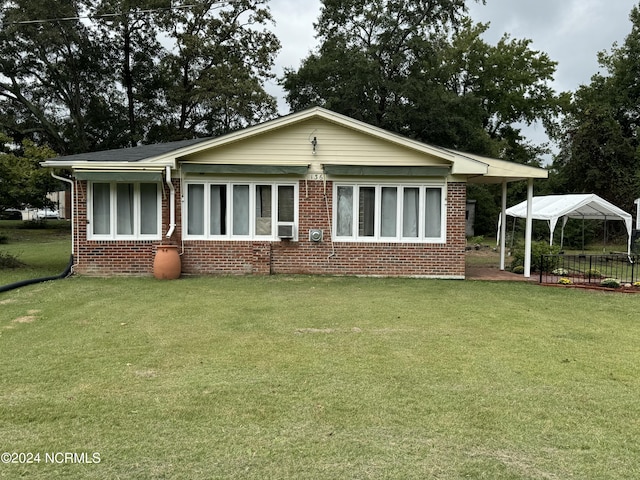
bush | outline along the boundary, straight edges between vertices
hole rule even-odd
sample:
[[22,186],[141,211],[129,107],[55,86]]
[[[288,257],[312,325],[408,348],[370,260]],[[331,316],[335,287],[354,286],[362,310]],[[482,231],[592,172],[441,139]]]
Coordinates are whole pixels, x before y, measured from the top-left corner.
[[[531,271],[552,271],[558,267],[559,259],[558,257],[545,258],[545,263],[541,266],[542,256],[545,255],[557,255],[560,250],[558,246],[551,246],[542,240],[538,242],[532,242],[531,251]],[[513,258],[511,266],[512,273],[517,266],[524,266],[524,245],[520,245],[513,251]]]
[[611,278],[604,278],[600,283],[601,286],[611,288],[618,288],[622,285],[620,283],[617,279]]
[[524,274],[524,266],[519,265],[512,268],[512,272],[516,274]]
[[563,277],[558,280],[558,284],[565,285],[570,285],[573,283],[570,278]]
[[18,260],[17,256],[11,254],[7,252],[0,252],[0,268],[18,268],[24,265],[23,262]]
[[602,276],[601,272],[599,270],[595,269],[592,269],[588,270],[584,273],[585,277],[594,278],[601,278]]
[[475,236],[471,237],[468,237],[467,240],[467,244],[480,244],[484,243],[485,239],[484,236]]

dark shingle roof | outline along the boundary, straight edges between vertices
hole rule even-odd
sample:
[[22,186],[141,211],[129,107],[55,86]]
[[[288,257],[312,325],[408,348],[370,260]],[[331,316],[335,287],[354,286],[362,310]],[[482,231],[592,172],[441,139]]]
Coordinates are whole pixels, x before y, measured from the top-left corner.
[[128,148],[99,151],[59,157],[48,160],[52,162],[61,161],[67,162],[72,161],[119,162],[136,162],[162,155],[189,146],[210,140],[212,137],[161,143],[140,146]]

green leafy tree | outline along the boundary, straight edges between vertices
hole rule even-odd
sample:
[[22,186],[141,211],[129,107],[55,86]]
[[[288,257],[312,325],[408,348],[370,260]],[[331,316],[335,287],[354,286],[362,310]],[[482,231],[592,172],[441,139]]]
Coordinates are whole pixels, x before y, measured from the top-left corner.
[[404,104],[406,99],[404,88],[412,67],[425,52],[434,51],[433,44],[441,41],[447,30],[460,21],[466,9],[464,0],[324,0],[320,17],[315,27],[321,43],[319,51],[308,56],[298,71],[287,70],[282,83],[287,93],[287,99],[293,110],[300,110],[312,105],[320,105],[385,128],[394,125],[401,128],[402,120],[396,110]]
[[[506,34],[494,45],[487,44],[482,37],[490,24],[475,24],[466,17],[455,30],[449,42],[441,42],[434,61],[427,55],[423,55],[413,78],[414,85],[423,82],[428,77],[435,88],[443,88],[442,106],[435,108],[451,110],[451,114],[442,113],[445,120],[438,136],[446,146],[453,146],[466,150],[505,158],[522,163],[535,163],[537,157],[548,152],[547,146],[533,146],[522,137],[520,125],[530,125],[539,120],[551,127],[560,111],[563,97],[557,95],[550,86],[557,64],[544,53],[530,49],[531,41],[527,39],[512,39]],[[409,96],[414,99],[415,130],[431,116],[434,104],[432,99],[419,93]]]
[[280,42],[267,28],[272,19],[268,7],[268,0],[235,0],[231,2],[208,0],[201,2],[158,0],[63,0],[49,3],[38,0],[0,0],[0,129],[19,142],[27,138],[38,144],[46,144],[61,154],[66,154],[223,133],[275,116],[277,102],[264,90],[264,82],[272,77],[271,69]]
[[103,134],[89,119],[97,118],[106,125],[111,125],[113,115],[109,103],[113,91],[99,46],[93,41],[88,27],[79,20],[68,20],[48,22],[31,22],[35,19],[78,18],[85,10],[81,2],[72,0],[52,2],[41,2],[33,0],[2,1],[0,42],[0,120],[2,129],[17,140],[30,138],[39,143],[46,143],[60,153],[88,150],[100,145]]
[[59,182],[51,177],[49,173],[39,165],[39,161],[55,156],[55,152],[47,147],[39,147],[29,140],[24,140],[19,149],[7,135],[0,134],[0,212],[10,208],[20,208],[27,206],[38,208],[50,205],[46,197],[47,193],[59,187]]
[[552,123],[560,108],[560,99],[550,87],[556,65],[546,54],[530,49],[530,40],[514,40],[505,35],[495,46],[487,44],[481,37],[489,25],[472,23],[465,15],[466,10],[464,1],[388,0],[365,1],[359,0],[325,0],[316,28],[321,44],[318,51],[309,55],[297,71],[288,70],[281,81],[292,109],[297,110],[314,105],[321,105],[378,126],[438,145],[530,163],[547,150],[547,146],[528,145],[521,133],[519,125],[542,121]]
[[[175,46],[161,59],[160,74],[164,82],[165,113],[151,133],[154,139],[166,138],[177,139],[225,133],[259,122],[274,116],[276,112],[276,100],[264,90],[264,82],[273,76],[271,69],[280,44],[275,35],[264,28],[272,19],[266,0],[242,0],[226,3],[208,0],[186,8],[177,8],[164,15],[162,23]],[[184,0],[173,5],[189,4],[194,3]]]
[[640,68],[637,60],[640,56],[640,9],[636,6],[631,12],[632,30],[621,46],[614,45],[610,53],[604,52],[599,53],[599,63],[607,74],[594,74],[589,85],[581,86],[575,94],[569,107],[559,136],[561,149],[554,161],[554,168],[564,192],[582,192],[595,193],[628,211],[632,211],[634,199],[640,195]]
[[121,114],[119,126],[124,143],[134,146],[145,139],[149,128],[153,124],[161,109],[161,83],[157,66],[164,48],[159,41],[159,33],[158,20],[171,3],[167,0],[104,0],[93,5],[90,11],[95,22],[97,30],[96,35],[103,47],[104,56],[108,56],[108,64],[111,66],[114,84],[118,86]]

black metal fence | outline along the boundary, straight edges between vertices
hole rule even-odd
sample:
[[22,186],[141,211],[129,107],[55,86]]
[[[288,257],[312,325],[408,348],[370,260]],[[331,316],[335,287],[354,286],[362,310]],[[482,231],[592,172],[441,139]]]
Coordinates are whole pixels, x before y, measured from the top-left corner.
[[628,283],[632,284],[640,280],[640,267],[639,263],[640,255],[615,254],[601,255],[569,255],[560,254],[556,255],[541,255],[540,283],[560,283],[565,282],[575,284],[599,284],[605,279],[615,279],[621,284]]

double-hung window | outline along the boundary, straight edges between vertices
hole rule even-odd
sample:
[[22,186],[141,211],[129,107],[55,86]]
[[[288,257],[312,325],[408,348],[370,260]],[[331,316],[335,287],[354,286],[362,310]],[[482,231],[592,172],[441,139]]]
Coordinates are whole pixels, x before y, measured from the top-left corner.
[[336,241],[411,242],[420,242],[441,243],[445,242],[445,194],[444,185],[377,185],[355,184],[335,184],[334,189],[334,231]]
[[289,226],[292,233],[296,231],[298,183],[274,182],[219,182],[213,180],[209,182],[186,182],[186,208],[185,239],[278,239],[278,226]]
[[160,205],[160,191],[159,184],[152,183],[90,182],[88,210],[88,238],[94,240],[155,240],[160,239],[161,212]]

